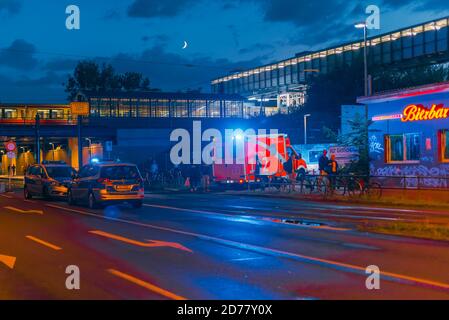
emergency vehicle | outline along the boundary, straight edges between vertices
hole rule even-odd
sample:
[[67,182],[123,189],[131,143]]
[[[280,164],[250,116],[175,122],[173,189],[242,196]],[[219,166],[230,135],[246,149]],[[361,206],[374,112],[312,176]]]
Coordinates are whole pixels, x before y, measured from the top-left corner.
[[[296,172],[302,166],[306,169],[305,162],[297,159],[298,154],[290,143],[289,137],[285,134],[276,134],[274,135],[265,135],[245,136],[241,150],[244,154],[239,154],[238,147],[234,155],[233,163],[226,163],[225,159],[214,159],[213,170],[213,176],[214,182],[218,184],[243,185],[250,183],[257,183],[263,180],[268,181],[275,181],[285,179],[289,176],[284,167],[285,163],[290,159],[291,153],[297,155],[293,162],[293,167]],[[233,144],[238,143],[233,140]]]

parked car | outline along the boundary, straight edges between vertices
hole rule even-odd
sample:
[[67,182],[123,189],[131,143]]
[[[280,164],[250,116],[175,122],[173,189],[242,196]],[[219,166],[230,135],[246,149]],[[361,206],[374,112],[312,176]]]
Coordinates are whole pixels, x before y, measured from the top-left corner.
[[142,207],[144,196],[144,187],[142,178],[138,168],[135,164],[114,162],[100,162],[87,165],[82,168],[79,173],[72,181],[69,187],[67,200],[69,204],[73,205],[78,203],[87,204],[90,208],[94,208],[109,204],[128,203],[137,208]]
[[33,165],[28,168],[25,174],[24,181],[24,196],[26,199],[30,199],[34,196],[38,196],[46,198],[58,198],[67,197],[68,187],[76,173],[75,169],[68,165],[63,161],[45,161],[40,164]]

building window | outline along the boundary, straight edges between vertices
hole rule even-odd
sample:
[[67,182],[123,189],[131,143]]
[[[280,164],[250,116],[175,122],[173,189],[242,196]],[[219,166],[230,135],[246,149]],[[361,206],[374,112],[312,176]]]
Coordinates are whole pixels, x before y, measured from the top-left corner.
[[440,161],[443,162],[449,162],[449,130],[441,130],[439,133],[439,137],[440,147],[439,145]]
[[411,133],[409,134],[389,135],[385,136],[385,143],[386,161],[387,163],[406,162],[419,162],[420,158],[420,145],[421,138],[420,134],[416,133]]

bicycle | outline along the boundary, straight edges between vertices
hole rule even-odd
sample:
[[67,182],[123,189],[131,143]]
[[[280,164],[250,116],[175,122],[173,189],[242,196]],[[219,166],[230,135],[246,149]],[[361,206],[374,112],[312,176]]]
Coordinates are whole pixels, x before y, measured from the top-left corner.
[[382,196],[382,187],[380,183],[376,182],[368,182],[370,183],[365,183],[363,186],[363,191],[362,189],[363,195],[365,195],[368,199],[372,199],[379,200]]

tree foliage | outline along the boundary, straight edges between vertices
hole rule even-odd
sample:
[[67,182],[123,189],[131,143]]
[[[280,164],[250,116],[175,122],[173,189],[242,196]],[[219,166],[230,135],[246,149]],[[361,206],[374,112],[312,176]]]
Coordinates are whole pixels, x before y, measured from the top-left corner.
[[109,64],[104,64],[100,67],[95,61],[80,61],[75,68],[73,75],[70,75],[65,86],[65,91],[69,94],[68,99],[73,100],[78,92],[83,90],[90,91],[101,91],[105,92],[121,90],[126,91],[150,91],[150,82],[148,78],[137,72],[126,72],[122,74],[116,73],[113,67]]

